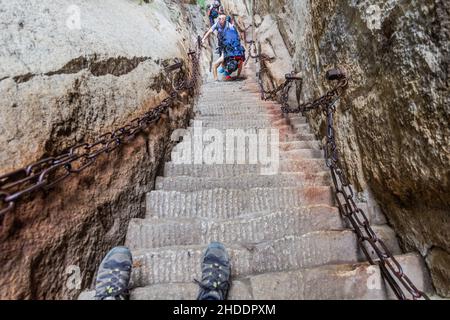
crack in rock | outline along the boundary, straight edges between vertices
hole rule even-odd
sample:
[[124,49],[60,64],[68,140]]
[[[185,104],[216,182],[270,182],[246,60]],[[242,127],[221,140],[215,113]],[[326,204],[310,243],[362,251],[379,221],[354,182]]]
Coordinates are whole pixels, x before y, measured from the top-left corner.
[[[129,73],[138,67],[141,63],[151,59],[151,57],[135,57],[131,58],[123,57],[117,57],[100,60],[97,59],[96,55],[87,57],[81,56],[70,61],[64,65],[61,69],[44,73],[45,76],[50,76],[68,74],[74,74],[84,70],[89,70],[92,74],[92,75],[97,77],[107,75],[109,74],[118,77]],[[24,83],[34,78],[37,74],[28,73],[26,74],[13,77],[13,79],[17,84]],[[10,77],[5,77],[0,80],[1,81]]]

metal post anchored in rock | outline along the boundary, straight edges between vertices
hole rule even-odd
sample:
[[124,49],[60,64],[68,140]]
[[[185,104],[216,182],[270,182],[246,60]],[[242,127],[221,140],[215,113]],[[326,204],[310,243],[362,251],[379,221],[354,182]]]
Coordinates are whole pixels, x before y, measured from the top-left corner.
[[343,69],[332,69],[328,71],[327,70],[326,77],[329,81],[334,81],[343,79],[347,78],[347,75],[345,70]]

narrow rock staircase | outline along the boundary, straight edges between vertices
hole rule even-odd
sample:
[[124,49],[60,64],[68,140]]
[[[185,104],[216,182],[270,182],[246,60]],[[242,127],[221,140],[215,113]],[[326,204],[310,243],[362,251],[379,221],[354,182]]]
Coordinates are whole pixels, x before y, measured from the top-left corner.
[[[205,83],[196,108],[195,121],[202,121],[204,130],[214,128],[222,132],[229,128],[251,130],[270,128],[278,129],[280,134],[279,172],[273,175],[261,175],[260,164],[177,164],[171,161],[165,165],[164,176],[157,179],[156,190],[147,195],[147,214],[145,219],[134,219],[129,226],[126,244],[132,251],[134,259],[131,299],[195,299],[199,290],[193,279],[201,279],[200,261],[206,246],[212,241],[224,242],[230,254],[232,265],[232,286],[229,299],[395,299],[383,281],[378,267],[369,265],[358,247],[355,235],[340,215],[334,204],[329,173],[326,167],[320,143],[312,133],[304,117],[297,115],[284,116],[276,103],[260,101],[255,78],[239,82]],[[404,270],[421,290],[431,292],[430,282],[424,263],[419,255],[402,253],[395,234],[379,211],[365,207],[378,234],[396,255]],[[178,152],[185,142],[181,142],[173,152]],[[194,132],[191,126],[185,134]]]

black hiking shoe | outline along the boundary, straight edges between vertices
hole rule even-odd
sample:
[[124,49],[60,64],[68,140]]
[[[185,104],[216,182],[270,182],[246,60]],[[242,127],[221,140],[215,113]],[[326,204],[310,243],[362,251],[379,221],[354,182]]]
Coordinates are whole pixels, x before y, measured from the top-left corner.
[[128,287],[131,275],[132,265],[132,256],[130,250],[125,247],[115,247],[105,257],[100,265],[97,275],[96,282],[96,291],[95,300],[124,300],[128,299],[129,295]]
[[224,246],[220,243],[214,242],[209,245],[203,257],[202,266],[202,281],[195,280],[200,285],[200,289],[197,300],[226,300],[230,284],[231,269],[229,256]]

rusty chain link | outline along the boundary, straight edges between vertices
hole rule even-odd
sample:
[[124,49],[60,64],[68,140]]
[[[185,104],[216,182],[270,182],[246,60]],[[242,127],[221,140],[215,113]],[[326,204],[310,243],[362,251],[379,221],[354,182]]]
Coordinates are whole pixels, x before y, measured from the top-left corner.
[[[80,173],[94,165],[100,155],[108,154],[131,141],[140,133],[158,121],[174,104],[182,91],[194,90],[198,86],[201,75],[199,63],[201,48],[201,38],[197,37],[196,50],[190,50],[188,54],[191,59],[192,70],[190,78],[185,77],[173,79],[173,88],[169,95],[158,106],[147,112],[141,117],[135,119],[126,125],[113,131],[102,135],[92,143],[81,143],[71,147],[59,155],[40,160],[25,167],[0,176],[0,229],[2,225],[6,214],[14,210],[16,203],[26,196],[41,190],[47,190],[69,177]],[[183,62],[178,62],[164,69],[168,73],[183,68]]]
[[347,87],[348,83],[347,77],[344,73],[339,70],[330,70],[327,74],[327,79],[334,81],[338,81],[338,84],[332,89],[326,93],[322,96],[312,101],[307,102],[294,107],[289,106],[289,92],[292,87],[294,81],[303,81],[302,78],[294,76],[294,72],[285,76],[286,80],[284,84],[281,96],[278,100],[281,104],[283,113],[304,113],[311,110],[317,109],[333,101],[334,98],[339,91]]
[[286,81],[277,87],[272,90],[266,90],[264,87],[262,78],[263,72],[267,71],[266,61],[272,62],[275,58],[267,55],[263,53],[259,53],[255,41],[251,40],[245,42],[250,45],[249,51],[249,55],[247,61],[251,58],[255,59],[259,64],[260,68],[257,74],[258,83],[260,88],[261,98],[263,100],[276,100],[278,93],[283,92],[287,89],[288,93],[292,81],[297,80],[303,80],[300,78],[296,77],[294,73],[288,74],[286,76]]

